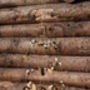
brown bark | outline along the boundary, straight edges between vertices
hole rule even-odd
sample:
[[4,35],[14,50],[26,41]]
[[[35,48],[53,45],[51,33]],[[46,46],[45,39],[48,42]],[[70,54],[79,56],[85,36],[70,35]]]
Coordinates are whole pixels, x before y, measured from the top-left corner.
[[23,84],[24,83],[19,84],[21,83],[12,83],[8,81],[3,81],[5,82],[0,82],[0,90],[23,90],[23,89],[25,85],[25,83]]
[[9,7],[14,6],[27,5],[34,5],[41,4],[54,3],[58,3],[63,1],[71,3],[72,2],[76,0],[0,0],[0,7]]
[[58,58],[58,62],[57,63],[61,62],[62,64],[61,68],[60,69],[59,65],[56,66],[55,64],[55,69],[57,70],[61,70],[62,68],[62,72],[63,70],[67,71],[65,70],[70,71],[77,71],[90,72],[90,57],[78,57],[64,56],[56,56],[58,57],[53,56],[49,56],[45,55],[46,56],[31,55],[21,55],[15,54],[17,55],[8,54],[8,55],[6,54],[2,55],[4,54],[0,55],[0,67],[11,67],[18,68],[16,67],[21,68],[32,68],[47,67],[52,67],[54,62],[55,62],[55,58]]
[[28,70],[24,69],[14,69],[0,68],[0,80],[16,82],[31,81],[32,81],[40,83],[47,83],[47,84],[51,83],[55,83],[60,84],[61,81],[63,81],[65,85],[76,86],[85,87],[90,88],[90,73],[84,73],[70,72],[57,72],[53,71],[53,73],[50,73],[46,71],[45,74],[46,75],[41,75],[41,72],[39,71],[34,71],[29,73],[31,74],[27,74],[26,71]]
[[63,0],[66,2],[70,3],[75,1],[77,0]]
[[15,37],[13,36],[18,37],[26,36],[35,37],[60,37],[65,36],[63,37],[76,36],[90,36],[90,22],[76,22],[78,23],[74,22],[64,22],[62,23],[51,23],[35,24],[30,24],[24,25],[26,24],[22,25],[10,25],[0,26],[0,36],[3,37]]
[[[0,90],[23,90],[23,89],[26,85],[28,83],[13,83],[6,81],[2,82],[0,82]],[[73,87],[65,87],[65,90],[90,90],[88,89],[81,88]],[[37,89],[41,87],[45,88],[45,90],[51,85],[39,84],[35,84],[37,88]],[[61,90],[58,84],[57,86],[58,90]]]
[[1,38],[0,41],[0,53],[13,53],[28,54],[37,54],[44,55],[46,54],[51,55],[90,55],[90,38],[55,38],[51,39],[45,38],[38,38],[34,39],[30,38]]
[[8,24],[23,23],[27,23],[42,22],[58,21],[70,21],[75,20],[73,21],[86,20],[90,20],[90,2],[86,2],[82,3],[73,5],[69,4],[47,4],[46,6],[42,5],[30,6],[20,7],[9,9],[1,9],[0,12],[0,24]]

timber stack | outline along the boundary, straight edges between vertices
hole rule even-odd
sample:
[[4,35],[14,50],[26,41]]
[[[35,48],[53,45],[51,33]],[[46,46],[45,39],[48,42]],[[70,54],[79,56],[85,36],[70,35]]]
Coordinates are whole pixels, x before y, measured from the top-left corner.
[[0,90],[90,90],[90,1],[88,0],[0,0]]

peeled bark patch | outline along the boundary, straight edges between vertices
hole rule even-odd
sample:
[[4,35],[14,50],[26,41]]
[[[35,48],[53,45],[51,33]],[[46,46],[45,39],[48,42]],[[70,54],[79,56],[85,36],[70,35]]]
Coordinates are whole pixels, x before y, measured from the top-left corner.
[[0,53],[12,53],[27,54],[34,54],[47,55],[45,54],[50,55],[90,55],[90,38],[55,38],[57,39],[53,38],[52,39],[44,38],[35,38],[37,39],[33,38],[1,38],[0,41]]
[[51,5],[47,4],[46,6],[42,5],[32,6],[26,6],[9,9],[1,9],[0,12],[0,24],[8,24],[23,23],[31,23],[46,22],[51,22],[52,20],[52,22],[56,21],[54,22],[59,21],[74,21],[85,20],[89,20],[90,18],[89,19],[90,15],[90,4],[89,2],[86,2],[82,3],[73,5],[69,4],[49,4]]

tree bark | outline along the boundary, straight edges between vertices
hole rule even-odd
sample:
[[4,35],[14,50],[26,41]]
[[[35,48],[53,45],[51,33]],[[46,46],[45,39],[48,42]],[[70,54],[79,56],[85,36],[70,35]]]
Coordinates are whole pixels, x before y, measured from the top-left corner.
[[28,74],[26,73],[27,69],[12,69],[4,68],[0,68],[0,80],[16,82],[32,81],[33,81],[37,83],[48,83],[46,84],[51,83],[55,83],[60,84],[60,81],[63,81],[65,85],[75,86],[84,87],[90,88],[90,73],[84,73],[70,72],[59,72],[53,71],[53,73],[50,73],[46,71],[45,74],[46,75],[42,75],[40,71],[34,71],[29,73],[31,74]]
[[27,24],[21,25],[10,25],[0,26],[0,37],[50,37],[48,38],[55,37],[63,37],[78,36],[90,36],[90,22],[76,22],[78,23],[74,22],[65,22],[61,23],[51,23],[35,24],[29,24],[25,25]]
[[31,23],[46,22],[61,21],[70,21],[74,20],[72,21],[86,20],[90,20],[90,2],[83,2],[85,3],[74,4],[76,5],[68,4],[48,4],[44,6],[44,5],[29,6],[21,7],[6,9],[1,9],[0,12],[0,24],[8,24],[23,23]]
[[50,39],[46,38],[35,38],[37,39],[33,38],[35,39],[31,38],[1,38],[0,41],[0,53],[13,53],[28,54],[34,54],[47,55],[45,54],[50,55],[90,55],[90,38],[54,38]]
[[71,3],[77,0],[63,0],[66,2]]
[[[0,82],[0,90],[23,90],[23,89],[26,85],[28,83],[13,83],[6,81],[2,82]],[[75,87],[66,87],[65,85],[65,90],[90,90],[88,89],[81,88]],[[43,84],[35,84],[38,90],[40,87],[46,88],[44,89],[47,90],[47,88],[51,85]],[[59,85],[57,85],[58,90],[60,89]]]
[[32,5],[43,4],[54,3],[58,3],[64,1],[70,3],[76,1],[74,0],[36,0],[38,1],[34,0],[0,0],[0,5],[1,9],[3,7],[10,7],[14,6],[27,5]]
[[58,64],[57,67],[55,64],[55,69],[57,70],[61,70],[62,68],[62,71],[79,71],[86,72],[90,72],[90,57],[81,57],[65,56],[56,56],[58,57],[54,56],[50,56],[44,55],[46,56],[31,55],[21,55],[15,54],[17,55],[9,54],[1,54],[0,57],[0,67],[6,67],[21,68],[38,68],[43,67],[44,69],[44,67],[48,68],[52,67],[54,62],[55,62],[55,58],[58,58],[58,63],[61,62],[62,64],[62,65],[60,68]]
[[3,81],[1,82],[0,83],[0,90],[23,90],[24,86],[25,88],[25,83],[14,83],[7,81]]

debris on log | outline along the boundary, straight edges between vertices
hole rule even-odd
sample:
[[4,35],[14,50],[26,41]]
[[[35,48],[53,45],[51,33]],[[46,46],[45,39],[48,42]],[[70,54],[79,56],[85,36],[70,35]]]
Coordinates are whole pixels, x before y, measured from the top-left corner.
[[50,39],[46,38],[35,38],[37,39],[33,38],[35,39],[31,38],[0,38],[0,53],[13,53],[28,54],[34,54],[47,55],[45,54],[52,55],[90,55],[90,38],[54,38]]
[[0,0],[0,90],[90,90],[90,1],[88,0]]
[[[41,67],[46,68],[44,67],[48,68],[53,67],[55,68],[55,70],[64,71],[64,70],[67,71],[71,71],[86,72],[90,72],[90,57],[82,57],[78,56],[80,57],[76,56],[78,57],[74,56],[76,57],[70,56],[52,56],[44,55],[46,56],[34,55],[23,55],[25,54],[21,55],[15,54],[16,55],[10,54],[1,54],[0,57],[0,67],[6,67],[21,68],[36,68],[34,69],[39,68],[43,68]],[[54,67],[53,64],[54,63],[56,62],[56,65]],[[60,63],[62,64],[61,68],[60,66],[59,62]],[[56,60],[57,60],[58,60],[57,63]]]
[[29,69],[12,69],[4,68],[0,68],[0,80],[5,81],[19,82],[23,82],[30,81],[38,83],[48,83],[46,84],[53,83],[61,84],[59,83],[63,81],[65,85],[73,86],[84,87],[90,88],[90,73],[83,73],[79,72],[81,73],[73,72],[58,72],[54,71],[51,73],[46,70],[44,75],[43,76],[40,70],[30,71],[30,73],[27,73],[27,70]]
[[[0,82],[0,90],[24,90],[24,89],[27,84],[28,83],[13,83],[6,81],[2,81],[4,82]],[[58,88],[58,90],[62,88],[62,87],[59,86],[61,85],[54,85],[50,84],[52,85],[47,84],[49,85],[45,84],[37,84],[35,83],[37,90],[42,90],[40,89],[48,90],[46,89],[50,87],[50,86]],[[65,90],[90,90],[88,89],[81,88],[75,87],[71,87],[65,86]]]
[[71,5],[73,4],[63,4],[65,3],[59,4],[47,4],[46,6],[42,5],[30,6],[26,6],[14,8],[5,9],[1,9],[0,12],[0,24],[8,24],[23,23],[32,23],[45,22],[49,22],[64,21],[75,21],[90,20],[90,2],[83,2],[85,3],[80,3],[76,5],[77,4]]

